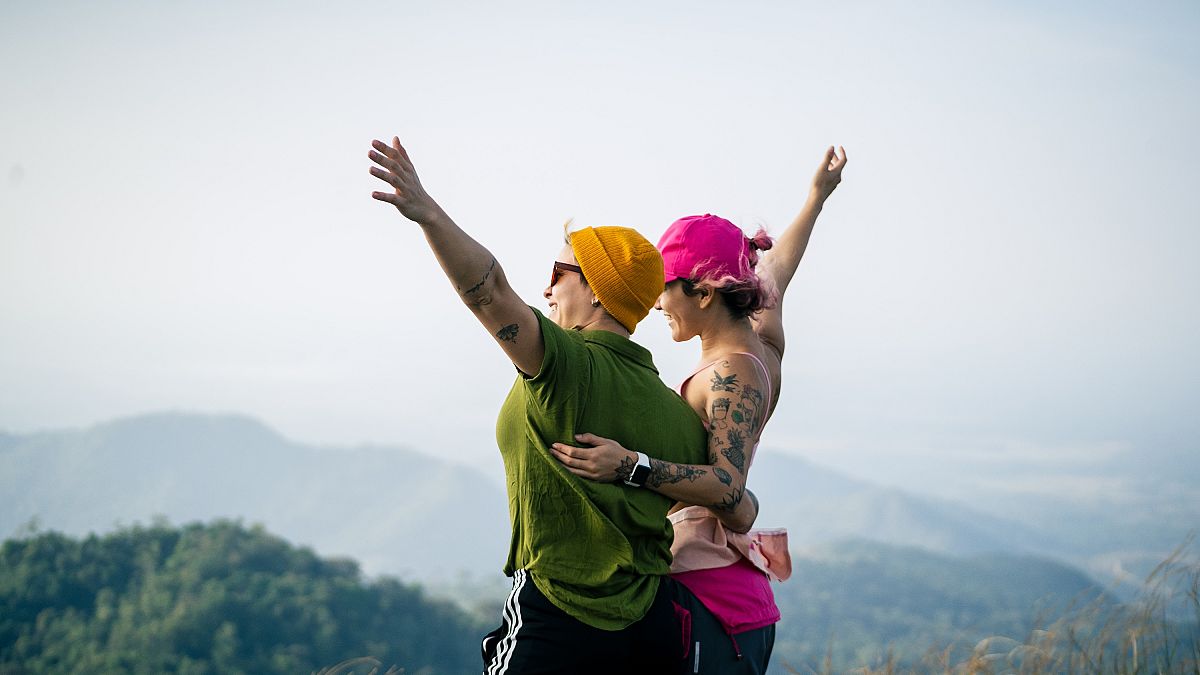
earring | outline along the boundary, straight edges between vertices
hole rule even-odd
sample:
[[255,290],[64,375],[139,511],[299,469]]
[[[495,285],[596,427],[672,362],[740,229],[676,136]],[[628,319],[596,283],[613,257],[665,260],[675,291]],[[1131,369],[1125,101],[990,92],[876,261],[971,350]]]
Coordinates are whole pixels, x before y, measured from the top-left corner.
[[601,304],[598,298],[593,298],[592,302],[591,300],[591,305],[594,307],[599,307]]

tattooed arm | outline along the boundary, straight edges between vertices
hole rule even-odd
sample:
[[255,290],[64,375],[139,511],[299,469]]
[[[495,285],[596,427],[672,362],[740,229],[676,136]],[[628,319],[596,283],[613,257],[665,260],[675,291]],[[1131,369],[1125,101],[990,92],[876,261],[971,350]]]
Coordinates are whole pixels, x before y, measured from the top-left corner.
[[[746,499],[746,480],[751,457],[767,415],[764,398],[767,385],[756,366],[745,356],[735,355],[696,375],[692,387],[703,390],[703,395],[689,396],[691,405],[703,405],[707,420],[709,463],[704,465],[679,464],[653,458],[653,448],[637,448],[650,456],[651,472],[645,487],[683,503],[708,507],[730,530],[747,531],[758,513],[753,499]],[[591,480],[608,481],[628,478],[637,460],[637,453],[612,440],[585,433],[575,436],[578,441],[592,447],[579,447],[556,443],[551,446],[552,453],[572,473]]]
[[536,315],[520,298],[508,283],[501,267],[489,251],[464,232],[427,193],[421,184],[407,152],[395,136],[391,145],[374,140],[368,157],[378,165],[370,168],[370,173],[394,188],[394,192],[373,191],[372,198],[392,204],[407,218],[420,226],[433,253],[462,300],[520,370],[528,374],[538,374],[544,354],[544,343]]
[[827,150],[811,182],[807,199],[798,215],[765,255],[757,269],[760,276],[774,285],[778,297],[774,306],[750,316],[755,330],[766,345],[781,359],[784,349],[784,334],[782,322],[782,300],[805,252],[817,219],[823,208],[824,203],[840,182],[842,170],[848,159],[843,148],[838,154],[831,145]]

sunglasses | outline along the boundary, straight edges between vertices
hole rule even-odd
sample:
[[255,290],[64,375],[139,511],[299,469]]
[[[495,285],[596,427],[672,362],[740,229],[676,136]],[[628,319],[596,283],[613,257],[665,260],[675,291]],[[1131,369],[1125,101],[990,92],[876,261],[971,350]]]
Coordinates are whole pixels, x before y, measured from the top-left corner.
[[580,274],[581,279],[586,283],[586,280],[583,276],[582,269],[578,266],[562,262],[555,261],[553,265],[549,286],[553,287],[562,275],[568,271]]

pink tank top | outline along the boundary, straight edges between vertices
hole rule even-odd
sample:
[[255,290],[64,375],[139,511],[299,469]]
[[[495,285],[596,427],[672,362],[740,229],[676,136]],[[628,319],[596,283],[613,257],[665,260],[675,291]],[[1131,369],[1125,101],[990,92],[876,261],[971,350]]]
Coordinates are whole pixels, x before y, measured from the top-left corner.
[[[674,528],[672,576],[687,587],[718,619],[730,635],[776,623],[780,617],[768,580],[783,581],[791,575],[791,561],[787,546],[787,534],[785,529],[755,530],[745,534],[730,531],[705,507],[689,506],[668,516]],[[751,358],[759,368],[768,384],[765,410],[770,410],[771,400],[770,376],[762,362],[753,354],[738,352]],[[686,396],[686,387],[694,375],[711,366],[710,362],[689,375],[680,386],[680,396]]]

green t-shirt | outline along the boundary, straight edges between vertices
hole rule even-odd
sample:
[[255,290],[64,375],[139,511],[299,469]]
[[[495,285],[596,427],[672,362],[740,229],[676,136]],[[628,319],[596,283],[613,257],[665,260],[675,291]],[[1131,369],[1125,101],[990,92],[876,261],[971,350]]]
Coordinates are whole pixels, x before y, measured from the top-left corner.
[[629,339],[607,331],[564,330],[535,310],[545,344],[545,357],[536,377],[519,376],[501,409],[497,425],[497,440],[505,465],[512,538],[505,573],[510,575],[517,569],[527,569],[538,589],[556,606],[588,625],[607,630],[619,630],[642,618],[651,606],[662,575],[669,574],[672,533],[666,514],[673,501],[649,489],[586,480],[572,475],[550,454],[549,447],[554,441],[575,445],[574,434],[587,432],[616,440],[626,447],[669,462],[704,464],[706,437],[701,421],[687,403],[662,383],[649,352]]

